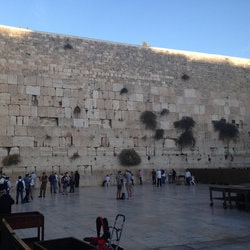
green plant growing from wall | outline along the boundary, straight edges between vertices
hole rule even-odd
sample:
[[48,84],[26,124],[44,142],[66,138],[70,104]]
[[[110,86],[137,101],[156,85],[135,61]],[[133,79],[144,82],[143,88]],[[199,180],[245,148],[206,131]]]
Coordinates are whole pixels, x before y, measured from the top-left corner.
[[183,74],[181,78],[183,78],[181,79],[185,81],[189,80],[190,76],[189,78],[189,75],[185,74]]
[[181,120],[177,121],[174,122],[174,127],[181,130],[186,130],[186,131],[191,129],[195,126],[195,122],[192,117],[187,116],[183,116]]
[[162,111],[160,113],[161,116],[168,115],[169,114],[169,110],[164,108],[163,110],[162,108]]
[[231,141],[232,141],[236,142],[239,137],[239,133],[238,129],[234,124],[226,122],[226,120],[224,119],[219,120],[221,121],[215,121],[211,122],[213,123],[214,130],[219,133],[219,140],[223,141],[227,146],[226,159],[229,154],[229,145]]
[[177,142],[180,147],[183,148],[190,146],[193,147],[195,144],[195,140],[193,134],[194,133],[190,130],[184,130],[186,131],[182,132],[180,136],[178,137]]
[[150,129],[154,130],[156,127],[157,122],[156,121],[156,115],[151,111],[145,111],[141,114],[140,118],[141,122],[145,124],[146,125],[146,129]]
[[120,95],[127,94],[128,93],[128,89],[124,87],[124,89],[123,87],[120,91]]
[[122,166],[135,166],[140,164],[141,162],[141,158],[138,154],[134,149],[124,149],[119,153],[118,157],[119,161]]
[[64,49],[67,50],[73,49],[72,45],[68,43],[64,45]]
[[182,152],[182,150],[183,148],[188,147],[194,147],[196,142],[195,138],[194,138],[192,130],[195,125],[195,122],[192,117],[184,116],[181,120],[177,121],[174,122],[174,127],[177,129],[182,131],[182,132],[178,138],[177,137],[176,142]]
[[20,155],[18,154],[12,154],[10,155],[9,155],[3,158],[5,159],[2,160],[2,164],[5,166],[16,165],[20,162]]
[[157,129],[155,133],[155,139],[158,140],[163,139],[164,131],[163,129]]
[[72,160],[74,160],[80,157],[79,153],[77,152],[76,152],[69,158]]

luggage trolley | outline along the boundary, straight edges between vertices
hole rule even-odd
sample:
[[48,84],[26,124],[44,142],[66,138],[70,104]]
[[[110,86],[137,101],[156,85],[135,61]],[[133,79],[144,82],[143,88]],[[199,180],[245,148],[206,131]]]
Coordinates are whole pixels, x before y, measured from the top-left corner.
[[[84,240],[88,242],[92,245],[101,250],[123,250],[123,248],[119,246],[124,224],[125,222],[125,216],[122,214],[117,214],[115,218],[113,226],[109,226],[108,224],[108,220],[105,218],[101,217],[97,217],[96,222],[97,236],[95,237],[85,237]],[[101,233],[102,230],[102,235]]]
[[110,236],[110,240],[109,244],[112,248],[110,249],[115,250],[120,250],[124,248],[119,247],[120,241],[122,234],[123,228],[125,221],[125,216],[122,214],[117,214],[115,218],[114,225],[110,227],[110,232],[111,232]]

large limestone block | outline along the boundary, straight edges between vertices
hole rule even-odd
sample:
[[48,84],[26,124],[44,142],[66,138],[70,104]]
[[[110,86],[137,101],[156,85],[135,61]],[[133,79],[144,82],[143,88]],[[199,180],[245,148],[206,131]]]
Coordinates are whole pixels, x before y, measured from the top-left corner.
[[15,136],[27,136],[27,127],[25,126],[15,126],[15,132],[14,130]]
[[197,97],[196,92],[196,90],[194,89],[184,89],[184,95],[185,97],[189,97],[193,98]]
[[36,95],[36,96],[40,95],[40,86],[26,86],[26,94],[32,95]]
[[34,145],[34,137],[32,136],[15,136],[13,139],[13,145],[15,145],[21,147],[33,147]]
[[10,99],[11,101],[10,94],[8,93],[0,93],[0,104],[6,105],[4,104],[10,104]]
[[6,104],[0,104],[0,118],[3,117],[7,117],[9,112],[8,105]]
[[52,148],[48,147],[40,147],[40,152],[41,156],[52,156]]
[[7,79],[8,84],[17,84],[17,75],[9,75],[8,74]]

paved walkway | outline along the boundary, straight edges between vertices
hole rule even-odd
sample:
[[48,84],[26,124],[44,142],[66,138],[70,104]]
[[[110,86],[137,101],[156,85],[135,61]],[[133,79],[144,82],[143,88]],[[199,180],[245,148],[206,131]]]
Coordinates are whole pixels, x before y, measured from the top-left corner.
[[[46,198],[37,198],[38,194],[37,189],[34,200],[28,203],[24,204],[13,205],[12,212],[38,211],[44,214],[45,218],[45,240],[68,237],[75,237],[79,239],[89,236],[96,236],[95,221],[97,216],[107,217],[112,226],[117,213],[121,213],[126,216],[126,220],[120,244],[125,250],[136,250],[190,249],[237,249],[250,249],[250,212],[242,211],[235,209],[223,209],[221,201],[215,201],[213,209],[209,205],[209,194],[207,185],[199,184],[195,186],[191,186],[168,184],[158,188],[149,184],[137,185],[134,188],[134,198],[130,200],[115,200],[116,187],[112,186],[107,188],[101,187],[81,187],[75,193],[71,193],[66,196],[59,194],[50,194],[48,191]],[[22,238],[30,234],[29,230],[18,232]]]

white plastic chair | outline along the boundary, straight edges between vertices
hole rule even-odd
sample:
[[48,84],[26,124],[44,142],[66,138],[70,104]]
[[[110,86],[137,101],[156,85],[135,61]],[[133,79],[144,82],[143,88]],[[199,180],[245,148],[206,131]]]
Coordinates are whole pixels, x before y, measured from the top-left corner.
[[190,184],[195,185],[196,185],[195,178],[194,176],[191,176]]

